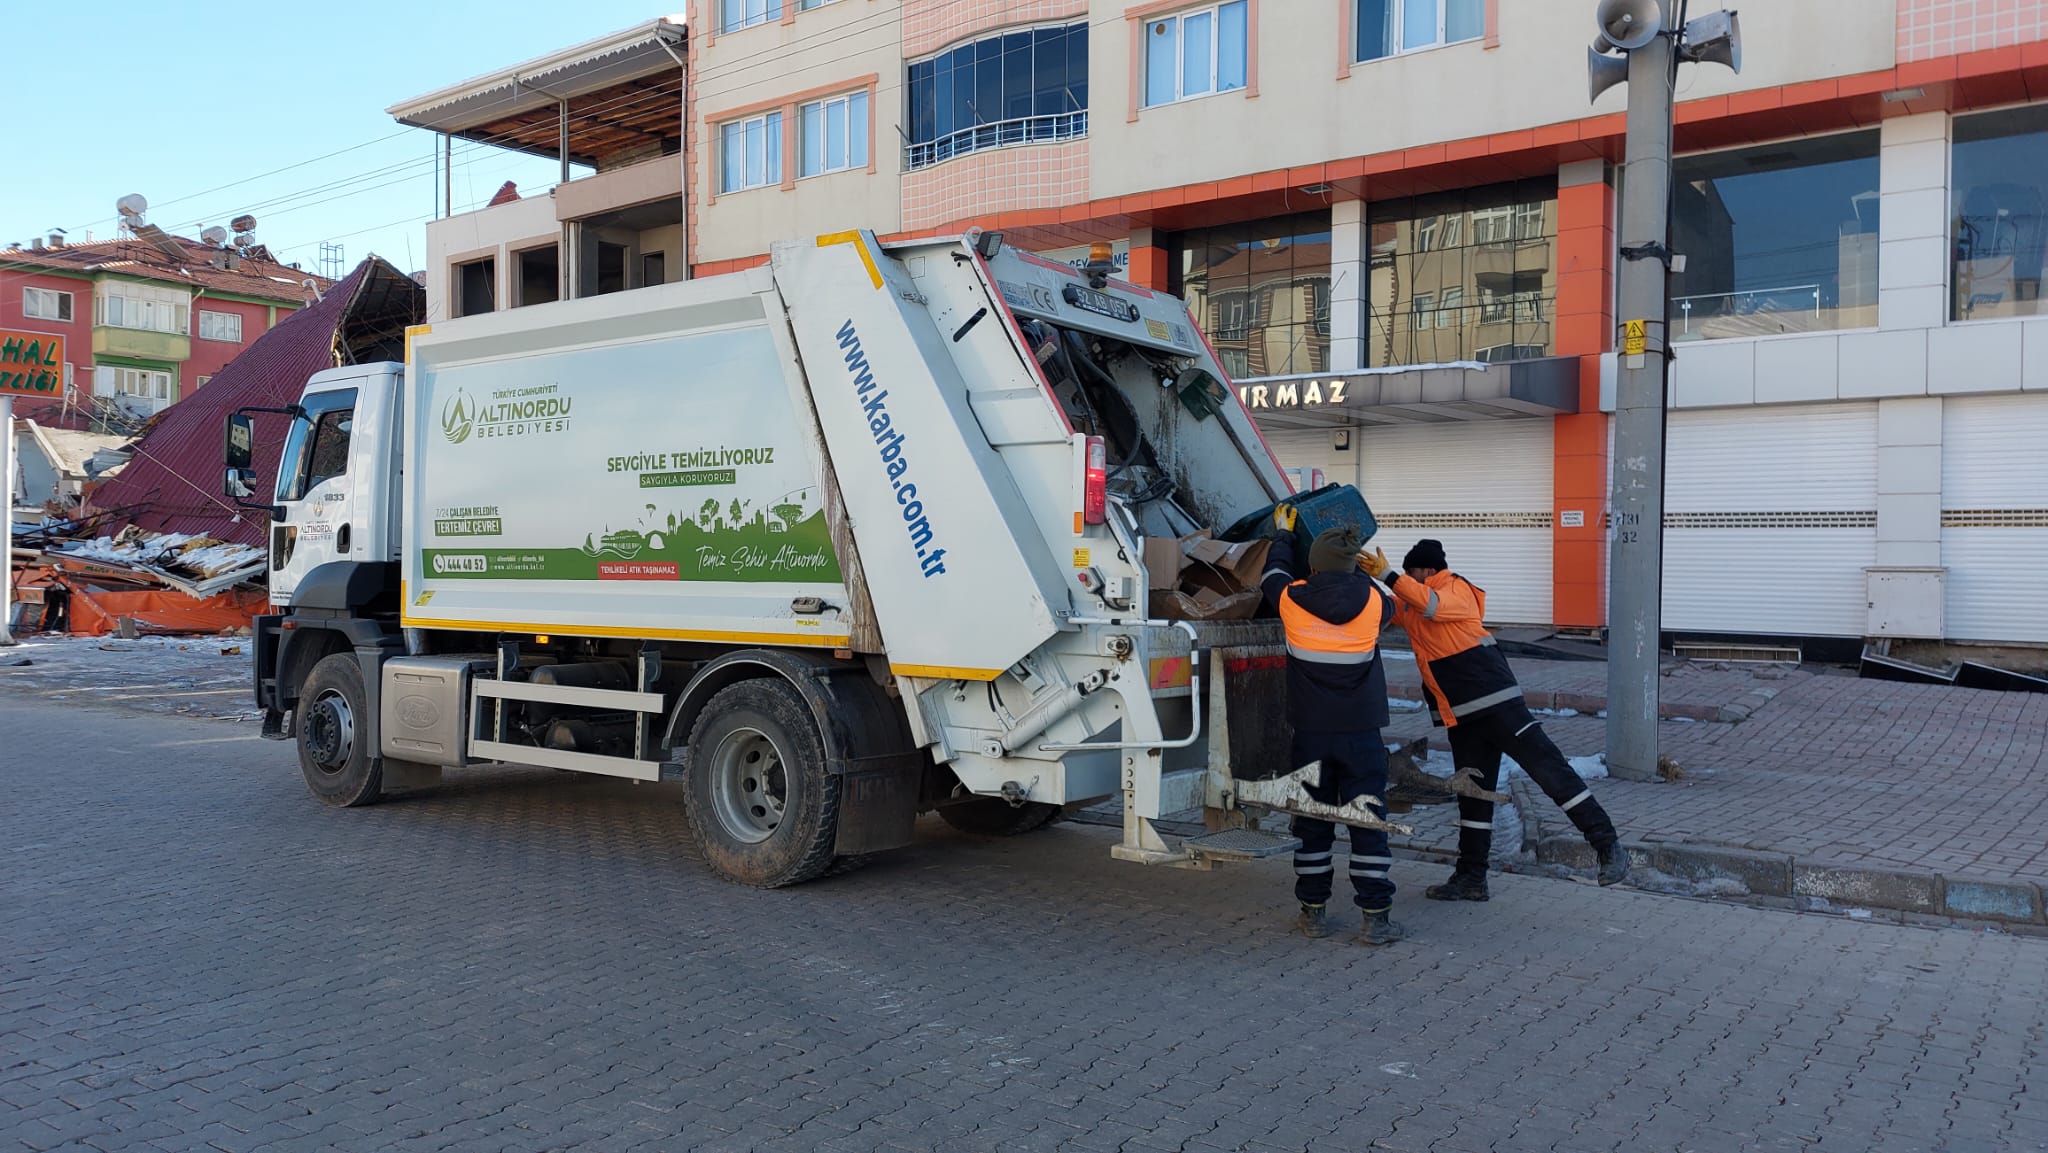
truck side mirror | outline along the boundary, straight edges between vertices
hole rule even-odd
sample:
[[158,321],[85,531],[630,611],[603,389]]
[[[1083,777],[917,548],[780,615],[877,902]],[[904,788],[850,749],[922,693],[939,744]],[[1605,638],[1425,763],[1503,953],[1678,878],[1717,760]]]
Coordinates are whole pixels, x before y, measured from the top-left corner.
[[248,500],[255,495],[254,484],[256,477],[252,469],[230,467],[225,470],[223,489],[225,495],[238,501]]
[[231,472],[247,472],[253,465],[254,442],[253,417],[243,412],[235,412],[226,418],[224,450],[224,463]]

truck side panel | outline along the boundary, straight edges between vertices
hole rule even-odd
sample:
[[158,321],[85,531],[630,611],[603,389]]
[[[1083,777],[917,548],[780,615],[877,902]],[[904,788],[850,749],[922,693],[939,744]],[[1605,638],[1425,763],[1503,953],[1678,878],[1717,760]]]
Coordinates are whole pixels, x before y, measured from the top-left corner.
[[844,571],[834,548],[826,476],[802,383],[765,272],[469,318],[414,335],[405,483],[408,487],[405,624],[418,627],[845,647],[856,629]]
[[777,248],[773,265],[810,383],[811,395],[856,531],[867,582],[894,671],[901,676],[991,680],[1059,630],[1054,610],[1068,607],[1063,574],[1051,559],[1025,497],[976,421],[965,384],[918,292],[895,261],[885,258],[871,234]]

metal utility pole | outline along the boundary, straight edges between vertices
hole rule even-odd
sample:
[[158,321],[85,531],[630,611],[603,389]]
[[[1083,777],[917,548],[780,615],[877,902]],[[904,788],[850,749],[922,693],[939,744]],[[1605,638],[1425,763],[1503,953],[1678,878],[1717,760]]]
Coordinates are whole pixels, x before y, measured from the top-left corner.
[[1708,60],[1739,68],[1739,38],[1733,12],[1717,12],[1681,28],[1672,18],[1673,0],[1603,0],[1597,12],[1600,33],[1589,60],[1592,96],[1620,80],[1620,62],[1606,54],[1617,49],[1626,54],[1627,111],[1625,172],[1618,247],[1617,302],[1620,334],[1609,529],[1609,600],[1607,765],[1612,776],[1630,780],[1655,780],[1659,744],[1662,526],[1665,470],[1665,412],[1669,351],[1666,317],[1672,252],[1668,248],[1674,86],[1679,59]]
[[12,583],[13,489],[17,465],[14,458],[16,448],[13,415],[13,397],[5,392],[0,392],[0,491],[0,524],[0,556],[0,648],[17,644],[9,628],[12,612]]

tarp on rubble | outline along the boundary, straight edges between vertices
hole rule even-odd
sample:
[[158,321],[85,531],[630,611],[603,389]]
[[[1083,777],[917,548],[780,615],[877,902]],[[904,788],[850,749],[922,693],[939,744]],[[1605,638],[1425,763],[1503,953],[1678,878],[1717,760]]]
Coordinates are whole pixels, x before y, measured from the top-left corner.
[[141,632],[212,634],[248,626],[254,616],[266,611],[266,596],[259,591],[233,590],[200,600],[177,591],[160,590],[97,591],[73,587],[68,600],[69,631],[74,635],[97,636],[115,634],[122,618],[133,619]]
[[[311,374],[340,365],[402,359],[405,328],[424,316],[424,289],[389,263],[372,255],[313,305],[288,317],[243,350],[202,389],[164,411],[134,445],[134,456],[121,473],[90,494],[91,508],[137,507],[132,522],[148,530],[197,534],[259,548],[265,545],[268,526],[262,511],[241,509],[221,494],[223,427],[228,414],[242,407],[281,407],[296,401]],[[290,422],[280,414],[257,415],[255,457],[261,491],[275,482],[275,467]]]

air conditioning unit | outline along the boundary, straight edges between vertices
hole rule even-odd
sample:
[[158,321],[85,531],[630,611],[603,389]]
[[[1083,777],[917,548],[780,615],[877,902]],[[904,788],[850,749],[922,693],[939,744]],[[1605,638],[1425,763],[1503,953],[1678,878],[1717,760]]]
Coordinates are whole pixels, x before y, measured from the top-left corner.
[[1865,635],[1876,638],[1923,639],[1939,640],[1945,636],[1945,567],[1873,567],[1866,570],[1868,616]]

